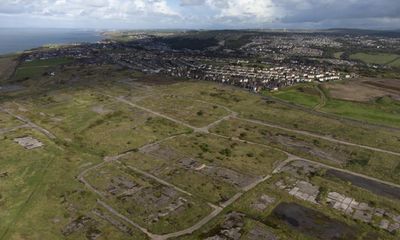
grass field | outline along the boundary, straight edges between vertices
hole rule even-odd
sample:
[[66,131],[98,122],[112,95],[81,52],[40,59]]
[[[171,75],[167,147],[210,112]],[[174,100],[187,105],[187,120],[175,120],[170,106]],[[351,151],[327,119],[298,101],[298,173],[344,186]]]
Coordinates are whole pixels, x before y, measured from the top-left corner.
[[342,58],[340,57],[345,53],[343,52],[335,52],[334,54],[334,58],[338,59]]
[[0,130],[3,129],[15,127],[24,124],[22,123],[16,119],[5,113],[1,112],[0,113]]
[[[83,214],[92,207],[95,202],[90,192],[86,192],[77,181],[65,181],[65,179],[72,179],[77,172],[78,167],[91,161],[95,162],[99,160],[85,153],[77,155],[71,150],[60,149],[56,144],[50,141],[43,135],[33,130],[25,129],[9,133],[1,138],[2,153],[0,157],[0,175],[2,175],[0,183],[1,193],[0,204],[3,208],[0,212],[0,236],[4,239],[19,239],[23,238],[46,239],[58,239],[62,238],[60,227],[75,218]],[[13,141],[14,137],[31,136],[44,143],[44,147],[31,150],[27,150]]]
[[281,130],[277,130],[272,128],[242,121],[238,120],[224,121],[212,129],[212,131],[229,137],[234,137],[254,142],[273,146],[296,155],[325,163],[331,165],[348,169],[357,172],[385,180],[400,183],[400,174],[397,172],[400,165],[398,161],[398,157],[388,154],[375,152],[361,148],[332,143],[324,140],[300,135]]
[[245,173],[249,175],[264,176],[272,171],[274,163],[284,160],[288,157],[283,153],[276,150],[255,145],[243,143],[219,137],[200,134],[195,134],[190,136],[182,136],[167,142],[167,144],[178,150],[207,164],[230,168],[238,172]]
[[397,127],[400,127],[400,101],[397,101],[388,97],[383,97],[368,103],[360,103],[347,101],[337,100],[329,100],[322,110],[328,112],[355,119],[367,122],[380,124]]
[[180,126],[173,122],[132,107],[118,103],[114,100],[108,97],[102,95],[96,94],[93,91],[84,90],[80,91],[66,91],[62,93],[58,92],[49,93],[32,101],[25,102],[24,105],[27,111],[18,113],[25,115],[51,130],[68,144],[73,144],[97,153],[103,155],[112,155],[139,147],[145,144],[173,135],[185,132],[190,132],[190,129]]
[[[376,89],[366,89],[369,88],[363,85],[336,83],[330,83],[327,85],[322,85],[322,89],[327,96],[323,105],[320,105],[319,111],[331,113],[341,116],[366,122],[367,123],[380,124],[389,126],[400,127],[400,102],[392,98],[384,95],[389,93]],[[298,86],[287,88],[275,93],[264,93],[270,95],[294,104],[301,105],[306,107],[313,108],[322,102],[318,92],[314,89],[314,85],[307,85],[303,86]]]
[[58,65],[65,64],[72,62],[72,59],[68,58],[51,58],[53,59],[36,60],[28,62],[25,62],[20,65],[20,67],[49,67]]
[[400,67],[400,57],[398,58],[397,59],[397,60],[392,61],[387,65],[394,67]]
[[309,85],[303,84],[305,85],[301,85],[293,87],[288,88],[277,92],[271,93],[264,93],[268,95],[270,94],[273,96],[292,103],[309,107],[313,108],[313,107],[317,106],[320,102],[320,95],[318,91],[316,90],[314,85]]
[[173,95],[164,95],[160,96],[151,96],[143,100],[138,102],[139,105],[147,107],[158,112],[160,112],[174,118],[179,119],[193,126],[199,127],[203,127],[229,114],[226,110],[222,108],[212,104],[201,102],[188,98],[182,98],[181,96]]
[[350,55],[350,58],[354,60],[358,60],[371,64],[377,64],[384,65],[389,64],[387,65],[395,64],[392,66],[397,66],[395,62],[397,60],[400,58],[400,55],[395,54],[381,53],[366,53],[360,52],[362,53],[358,53]]
[[72,60],[68,58],[56,58],[52,59],[40,60],[36,60],[29,62],[25,62],[19,65],[15,73],[14,78],[14,79],[19,80],[25,79],[28,78],[35,78],[39,77],[47,71],[52,68],[60,65],[70,63]]

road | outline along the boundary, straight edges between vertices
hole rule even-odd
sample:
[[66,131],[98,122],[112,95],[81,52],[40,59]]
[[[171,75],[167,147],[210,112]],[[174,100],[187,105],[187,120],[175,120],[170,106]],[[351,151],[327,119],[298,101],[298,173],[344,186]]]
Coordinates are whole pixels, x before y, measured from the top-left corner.
[[142,175],[146,177],[154,180],[158,182],[163,185],[170,187],[176,190],[177,191],[187,195],[192,196],[192,194],[178,187],[163,180],[151,174],[136,168],[132,166],[127,166],[127,167],[135,172],[140,175]]
[[15,126],[17,127],[6,128],[0,129],[0,134],[4,134],[10,132],[15,131],[19,129],[25,128],[29,128],[32,127],[28,124],[22,124],[24,125]]
[[325,106],[327,102],[327,97],[321,88],[321,85],[317,85],[316,87],[315,85],[315,89],[319,92],[320,96],[320,101],[318,105],[314,107],[313,111],[317,111]]
[[49,131],[37,125],[28,119],[19,115],[15,114],[8,110],[3,108],[0,108],[0,111],[2,111],[24,123],[37,130],[45,135],[49,138],[54,140],[55,138],[56,140],[56,136]]
[[108,95],[106,95],[113,98],[118,101],[126,104],[131,106],[142,110],[150,113],[157,116],[167,119],[176,123],[182,125],[191,129],[195,131],[196,132],[201,132],[201,129],[190,125],[184,122],[170,117],[164,114],[156,112],[152,110],[141,106],[127,100],[122,97],[115,97]]

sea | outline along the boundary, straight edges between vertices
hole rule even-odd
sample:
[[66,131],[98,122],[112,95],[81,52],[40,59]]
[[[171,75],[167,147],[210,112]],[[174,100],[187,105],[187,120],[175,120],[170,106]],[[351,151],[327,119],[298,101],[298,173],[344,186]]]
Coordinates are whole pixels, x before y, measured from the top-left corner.
[[14,28],[0,28],[0,55],[8,54],[22,51],[43,46],[49,44],[61,44],[84,43],[93,43],[101,40],[105,37],[102,36],[100,31],[91,30],[73,29],[36,29]]

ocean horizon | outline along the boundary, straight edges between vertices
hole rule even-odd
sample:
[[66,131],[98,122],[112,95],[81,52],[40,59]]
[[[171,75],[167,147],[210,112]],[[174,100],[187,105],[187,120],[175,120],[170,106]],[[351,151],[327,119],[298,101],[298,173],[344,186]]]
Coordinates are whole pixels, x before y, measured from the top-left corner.
[[99,31],[93,30],[71,29],[36,29],[14,28],[0,28],[0,55],[10,54],[27,50],[43,46],[49,44],[62,44],[83,43],[87,42],[92,43],[102,40],[104,38]]

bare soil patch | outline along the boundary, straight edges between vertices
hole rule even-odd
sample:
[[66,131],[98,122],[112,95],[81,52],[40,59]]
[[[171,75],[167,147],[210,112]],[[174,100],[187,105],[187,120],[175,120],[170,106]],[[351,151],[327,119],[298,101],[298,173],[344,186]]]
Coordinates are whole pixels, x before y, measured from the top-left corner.
[[376,194],[382,196],[384,196],[395,199],[400,199],[400,189],[383,183],[381,183],[368,179],[342,172],[333,169],[329,169],[326,173],[328,177],[335,177],[347,182],[351,182],[354,185],[363,188]]
[[362,82],[358,81],[351,81],[343,84],[333,83],[324,84],[324,87],[329,90],[330,97],[337,99],[352,101],[365,102],[369,101],[376,98],[391,95],[389,92],[366,85],[362,84]]
[[13,73],[15,68],[17,65],[17,61],[15,61],[13,57],[0,57],[0,82],[3,78],[5,80],[9,78]]
[[363,84],[372,85],[370,86],[378,87],[384,89],[388,91],[394,92],[400,94],[400,79],[367,79],[363,81]]
[[99,106],[94,106],[92,107],[92,111],[99,114],[104,115],[112,112],[112,110],[106,108],[102,105],[97,105]]
[[158,144],[153,144],[155,145],[151,145],[144,147],[146,148],[141,149],[141,152],[151,155],[157,158],[168,160],[174,160],[178,159],[183,156],[182,155],[171,148],[167,146]]

